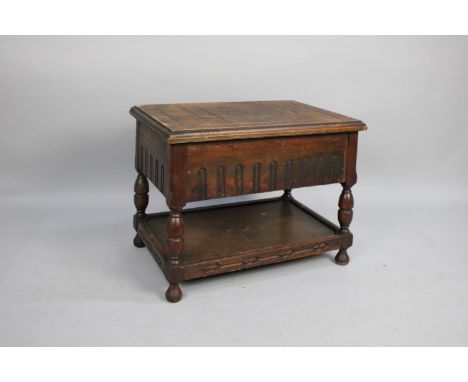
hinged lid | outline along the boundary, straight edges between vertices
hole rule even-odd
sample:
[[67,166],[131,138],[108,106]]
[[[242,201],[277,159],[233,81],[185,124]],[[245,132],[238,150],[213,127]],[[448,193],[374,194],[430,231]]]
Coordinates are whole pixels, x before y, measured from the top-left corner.
[[169,143],[181,143],[269,137],[354,132],[368,129],[362,121],[295,101],[255,101],[253,102],[226,102],[147,105],[133,107],[130,112],[136,119],[150,126],[160,132]]

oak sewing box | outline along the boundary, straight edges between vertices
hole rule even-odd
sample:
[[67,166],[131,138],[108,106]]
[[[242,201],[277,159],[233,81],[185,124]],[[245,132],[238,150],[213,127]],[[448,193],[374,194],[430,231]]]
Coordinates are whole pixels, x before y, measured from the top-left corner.
[[[356,182],[356,163],[358,132],[367,129],[362,121],[294,101],[258,101],[148,105],[134,107],[129,111],[136,119],[135,167],[138,173],[134,188],[134,202],[137,210],[133,222],[136,233],[134,244],[138,247],[146,246],[164,273],[169,283],[166,295],[167,301],[176,302],[183,296],[179,284],[182,281],[297,259],[337,249],[336,264],[345,265],[349,260],[347,250],[352,244],[353,237],[349,229],[353,214],[353,199],[351,188]],[[342,191],[338,204],[338,226],[313,211],[296,200],[290,192],[294,188],[322,185],[340,182]],[[191,209],[183,209],[188,202],[283,190],[279,197]],[[148,178],[165,197],[170,212],[147,214],[149,185]]]

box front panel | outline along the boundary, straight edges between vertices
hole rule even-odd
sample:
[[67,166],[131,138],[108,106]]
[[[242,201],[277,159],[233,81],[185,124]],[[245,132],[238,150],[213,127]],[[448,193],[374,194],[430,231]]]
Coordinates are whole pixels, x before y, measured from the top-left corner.
[[187,201],[194,201],[263,192],[326,184],[343,182],[345,178],[345,171],[348,133],[293,137],[288,137],[201,143],[188,144],[187,163]]

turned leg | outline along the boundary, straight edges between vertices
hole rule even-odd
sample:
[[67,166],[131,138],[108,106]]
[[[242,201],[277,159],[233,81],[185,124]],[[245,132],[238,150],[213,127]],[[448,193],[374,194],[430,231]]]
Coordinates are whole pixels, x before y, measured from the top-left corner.
[[180,258],[182,254],[184,246],[184,223],[182,217],[181,209],[171,209],[166,228],[167,236],[167,242],[169,254],[169,260],[170,276],[168,279],[170,283],[169,287],[166,292],[166,297],[169,302],[178,302],[182,297],[182,292],[179,286],[178,282],[174,282],[177,278],[178,269],[180,264]]
[[[340,224],[340,228],[338,232],[341,234],[350,233],[349,226],[352,220],[353,216],[353,210],[352,210],[354,203],[353,196],[351,190],[351,186],[347,184],[343,183],[343,190],[340,196],[339,201],[338,219]],[[342,246],[339,250],[335,258],[335,262],[340,265],[346,265],[349,261],[349,257],[347,251],[348,246]]]
[[[133,225],[136,232],[137,231],[139,219],[144,217],[146,215],[145,211],[148,205],[149,198],[148,195],[149,187],[147,177],[140,173],[137,177],[134,186],[134,191],[135,193],[134,198],[134,202],[137,212],[133,218]],[[133,241],[134,245],[139,248],[145,247],[145,245],[137,233]]]

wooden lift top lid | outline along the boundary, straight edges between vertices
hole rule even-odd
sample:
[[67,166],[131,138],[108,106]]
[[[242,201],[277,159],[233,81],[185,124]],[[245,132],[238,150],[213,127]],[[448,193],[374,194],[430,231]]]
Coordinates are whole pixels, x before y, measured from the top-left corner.
[[171,104],[134,106],[130,112],[136,119],[148,125],[163,135],[167,142],[175,144],[180,143],[214,141],[268,137],[307,135],[350,132],[355,132],[368,129],[362,121],[312,106],[295,101],[254,101],[252,102],[227,102]]

